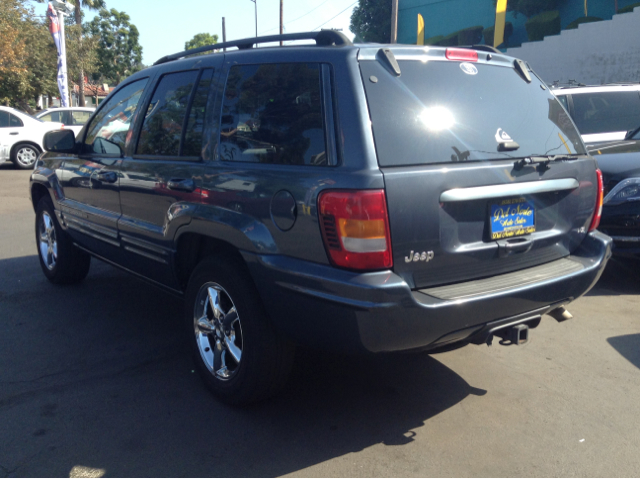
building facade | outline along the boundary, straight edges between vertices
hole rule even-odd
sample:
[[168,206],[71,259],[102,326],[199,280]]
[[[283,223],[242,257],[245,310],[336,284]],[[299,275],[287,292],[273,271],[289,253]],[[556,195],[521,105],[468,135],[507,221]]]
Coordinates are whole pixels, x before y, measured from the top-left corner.
[[[452,35],[459,31],[476,27],[474,35],[464,38],[477,38],[477,33],[494,26],[495,18],[495,0],[399,0],[398,27],[398,43],[417,44],[417,18],[420,13],[424,19],[424,36],[426,43],[441,44],[442,39]],[[584,20],[585,14],[585,0],[558,0],[556,9],[559,20],[559,28],[564,30]],[[617,4],[618,10],[622,10],[636,4],[639,0],[587,0],[587,15],[593,22],[597,19],[608,20],[612,18]],[[522,15],[508,11],[506,21],[511,24],[511,34],[501,48],[517,47],[530,41],[531,33],[528,33],[526,22],[532,20]],[[479,43],[488,43],[483,35]]]

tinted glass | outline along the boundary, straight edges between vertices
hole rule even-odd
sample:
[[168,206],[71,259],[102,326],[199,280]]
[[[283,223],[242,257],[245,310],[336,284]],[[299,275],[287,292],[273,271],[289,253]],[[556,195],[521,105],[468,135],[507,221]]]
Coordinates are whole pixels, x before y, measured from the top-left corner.
[[20,127],[24,126],[24,125],[21,119],[16,116],[12,114],[10,114],[10,127]]
[[567,95],[561,95],[556,97],[558,100],[568,112],[569,109],[568,104],[568,99]]
[[213,69],[205,69],[201,76],[190,108],[188,122],[184,142],[182,149],[182,156],[201,156],[204,125],[205,112],[208,96],[210,89],[213,73]]
[[189,71],[164,75],[157,86],[147,110],[143,126],[141,130],[136,153],[142,155],[179,156],[180,143],[186,112],[192,90],[198,75],[198,71]]
[[10,116],[8,112],[1,110],[0,111],[0,127],[9,127],[9,116]]
[[91,112],[87,111],[73,111],[71,112],[72,118],[72,123],[70,124],[78,126],[83,125],[87,122],[91,115]]
[[60,121],[59,118],[59,112],[54,112],[43,115],[39,118],[41,121],[48,122],[56,122]]
[[221,160],[304,165],[327,165],[324,128],[322,118],[322,103],[319,64],[274,64],[235,66],[230,69],[225,90],[221,123],[220,156]]
[[[573,153],[584,153],[584,148],[579,135],[565,110],[548,89],[542,90],[540,81],[534,76],[532,83],[527,83],[513,68],[476,63],[472,65],[449,61],[399,61],[402,76],[391,75],[378,61],[365,61],[360,63],[365,82],[379,163],[384,166],[442,163]],[[520,147],[514,151],[498,151],[499,143],[515,141]],[[378,79],[375,83],[368,80],[372,75]]]
[[640,94],[636,91],[622,91],[620,92],[592,93],[573,94],[574,120],[581,134],[593,134],[609,132],[629,131],[640,126]]
[[89,125],[85,143],[86,152],[98,154],[115,155],[119,156],[123,154],[129,134],[132,118],[148,79],[143,79],[130,84],[117,91],[102,107]]

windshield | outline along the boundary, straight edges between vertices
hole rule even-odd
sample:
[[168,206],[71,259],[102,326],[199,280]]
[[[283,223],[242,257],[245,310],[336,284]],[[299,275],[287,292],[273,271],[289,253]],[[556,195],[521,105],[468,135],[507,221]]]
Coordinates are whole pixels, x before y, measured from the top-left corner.
[[594,134],[612,132],[628,131],[637,128],[640,124],[640,91],[618,91],[616,92],[586,93],[572,95],[574,113],[573,118],[578,128],[582,134]]
[[531,83],[527,83],[513,68],[476,63],[472,64],[448,61],[399,61],[401,73],[400,77],[392,76],[378,61],[362,61],[361,68],[365,82],[379,162],[381,166],[393,166],[526,157],[533,155],[585,154],[584,146],[571,119],[557,99],[533,75]]

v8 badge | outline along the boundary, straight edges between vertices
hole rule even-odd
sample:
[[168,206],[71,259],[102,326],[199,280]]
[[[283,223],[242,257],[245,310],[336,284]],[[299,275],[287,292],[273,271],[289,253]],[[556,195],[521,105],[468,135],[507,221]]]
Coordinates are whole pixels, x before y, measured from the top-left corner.
[[416,252],[412,251],[409,255],[404,258],[406,263],[423,261],[427,262],[431,261],[434,257],[433,251],[423,252]]

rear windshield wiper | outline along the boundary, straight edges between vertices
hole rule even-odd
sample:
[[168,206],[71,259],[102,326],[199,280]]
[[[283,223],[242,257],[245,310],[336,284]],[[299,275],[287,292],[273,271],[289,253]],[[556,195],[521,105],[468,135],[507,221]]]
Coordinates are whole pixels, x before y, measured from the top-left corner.
[[579,155],[550,155],[538,156],[532,155],[532,156],[523,158],[515,163],[515,166],[520,168],[527,165],[537,165],[535,164],[547,165],[551,162],[557,161],[561,161],[576,160],[585,157],[585,155]]

